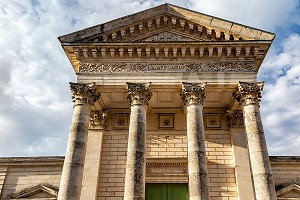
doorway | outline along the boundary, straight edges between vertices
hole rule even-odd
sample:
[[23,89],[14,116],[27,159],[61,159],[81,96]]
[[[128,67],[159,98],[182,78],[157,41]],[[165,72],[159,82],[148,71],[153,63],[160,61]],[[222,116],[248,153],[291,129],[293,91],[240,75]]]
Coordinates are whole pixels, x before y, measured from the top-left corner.
[[166,183],[162,184],[146,184],[146,200],[188,200],[188,184],[181,184]]

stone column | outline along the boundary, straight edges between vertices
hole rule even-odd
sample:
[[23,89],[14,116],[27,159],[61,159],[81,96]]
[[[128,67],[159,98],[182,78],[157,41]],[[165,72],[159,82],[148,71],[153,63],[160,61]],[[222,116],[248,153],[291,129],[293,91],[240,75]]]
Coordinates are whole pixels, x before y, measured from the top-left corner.
[[90,112],[90,107],[100,96],[100,94],[96,92],[95,85],[91,85],[75,83],[70,83],[70,88],[72,93],[72,97],[74,104],[74,108],[72,122],[68,142],[64,163],[60,184],[58,196],[58,200],[78,200],[80,197],[80,193],[81,191],[85,157],[86,149],[87,137],[89,124]]
[[246,137],[244,125],[244,121],[242,111],[234,110],[228,110],[226,114],[226,118],[229,123],[233,153],[235,170],[235,175],[237,187],[238,199],[241,200],[251,200],[255,199],[254,189],[251,176],[251,169],[250,165],[249,154]]
[[189,192],[189,200],[209,200],[208,185],[207,166],[205,146],[205,139],[203,123],[203,114],[202,112],[203,108],[202,104],[205,97],[204,88],[205,90],[205,85],[189,83],[182,83],[182,89],[181,96],[186,106],[187,114],[187,131],[188,153],[188,160]]
[[145,158],[146,140],[146,106],[152,95],[150,87],[150,83],[148,84],[130,83],[126,83],[126,88],[128,92],[128,99],[131,106],[131,110],[129,132],[128,142],[127,161],[125,183],[124,200],[145,200],[145,174],[146,162]]
[[261,96],[261,92],[263,88],[263,82],[251,83],[239,82],[238,87],[238,91],[234,95],[237,100],[242,103],[246,135],[247,139],[252,173],[253,177],[253,181],[255,192],[256,200],[276,200],[276,194],[272,176],[270,164],[264,132],[259,109],[259,100]]
[[105,123],[107,116],[107,111],[91,111],[90,118],[90,122],[88,136],[86,153],[85,160],[83,176],[81,195],[80,200],[93,200],[97,199],[98,181],[100,170],[100,163],[101,159],[102,145],[104,130],[106,128]]

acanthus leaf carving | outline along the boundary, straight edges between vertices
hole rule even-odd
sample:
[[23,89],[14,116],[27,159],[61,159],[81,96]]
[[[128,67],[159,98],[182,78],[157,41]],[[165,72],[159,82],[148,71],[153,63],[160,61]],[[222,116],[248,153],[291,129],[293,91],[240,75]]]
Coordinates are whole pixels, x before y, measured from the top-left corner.
[[181,97],[183,100],[185,105],[200,104],[202,104],[205,97],[205,84],[193,83],[189,83],[183,82],[182,85],[182,92],[180,93]]
[[241,103],[244,103],[244,105],[255,104],[259,104],[259,103],[261,96],[261,92],[263,89],[264,82],[249,83],[247,82],[239,82],[237,92],[236,92],[233,94],[236,100]]
[[151,83],[131,83],[127,82],[126,85],[126,89],[128,93],[128,97],[127,97],[130,104],[131,105],[147,105],[152,96],[151,87]]
[[106,128],[105,123],[105,122],[107,118],[107,112],[105,111],[99,111],[93,110],[95,111],[91,111],[90,116],[90,120],[89,129],[104,129]]
[[75,105],[82,105],[84,104],[89,105],[93,105],[100,97],[100,93],[97,92],[95,83],[91,84],[86,84],[74,83],[70,82],[70,89],[72,93],[72,97],[71,97],[74,104]]
[[235,111],[231,110],[228,110],[226,114],[226,121],[230,122],[229,123],[229,127],[232,128],[244,128],[244,124],[243,113],[242,111],[234,110]]

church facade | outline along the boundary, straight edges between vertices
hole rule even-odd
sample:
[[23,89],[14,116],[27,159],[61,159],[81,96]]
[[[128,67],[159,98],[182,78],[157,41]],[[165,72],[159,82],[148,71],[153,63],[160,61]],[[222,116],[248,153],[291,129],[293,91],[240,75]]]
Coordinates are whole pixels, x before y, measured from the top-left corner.
[[300,199],[300,186],[298,185],[300,176],[300,159],[296,157],[269,157],[260,114],[260,100],[264,82],[257,82],[257,73],[275,36],[271,33],[182,8],[171,4],[164,4],[159,6],[102,24],[59,37],[62,46],[77,76],[77,83],[70,83],[74,109],[67,150],[65,158],[59,157],[29,158],[1,158],[0,163],[1,199],[48,199],[71,200],[83,199],[116,200],[219,200],[251,200]]

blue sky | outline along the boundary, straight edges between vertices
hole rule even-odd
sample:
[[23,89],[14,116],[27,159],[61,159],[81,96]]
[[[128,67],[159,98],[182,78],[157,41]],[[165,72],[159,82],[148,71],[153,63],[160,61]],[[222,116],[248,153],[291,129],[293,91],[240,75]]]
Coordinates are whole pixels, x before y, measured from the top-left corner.
[[72,116],[72,105],[68,82],[71,81],[76,82],[75,74],[56,37],[146,9],[166,2],[225,19],[275,33],[276,38],[259,72],[259,80],[265,80],[265,86],[261,106],[261,111],[270,155],[299,155],[300,137],[300,16],[300,0],[250,0],[246,1],[234,0],[174,0],[166,1],[154,0],[150,1],[144,0],[91,0],[87,1],[83,0],[0,0],[0,45],[2,49],[0,56],[0,156],[31,156],[64,155]]

